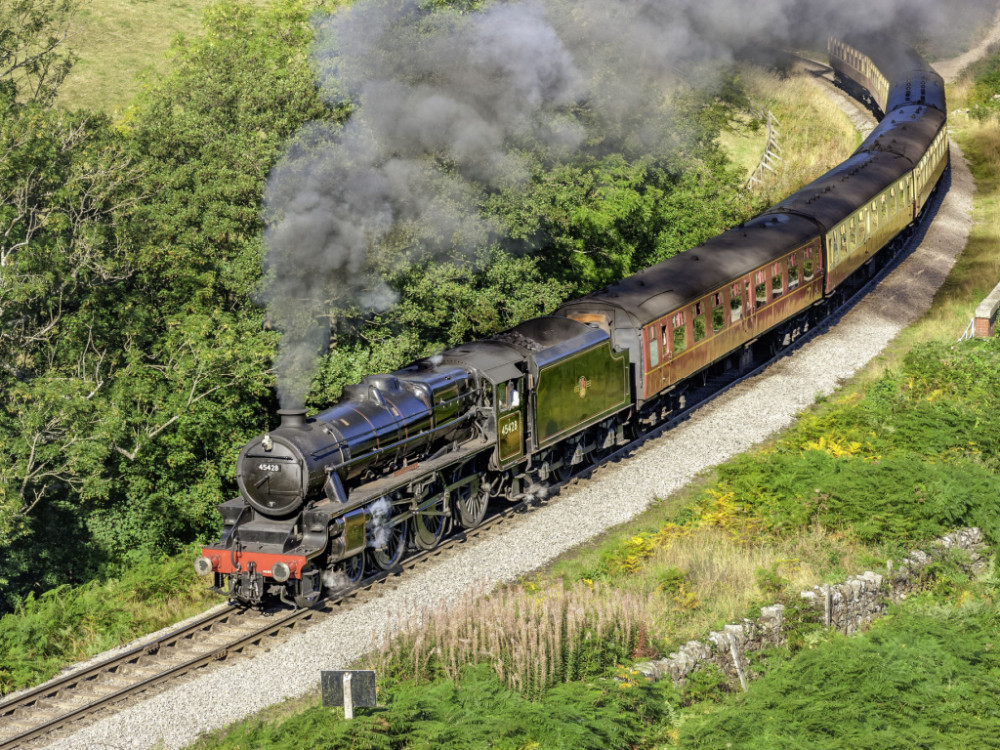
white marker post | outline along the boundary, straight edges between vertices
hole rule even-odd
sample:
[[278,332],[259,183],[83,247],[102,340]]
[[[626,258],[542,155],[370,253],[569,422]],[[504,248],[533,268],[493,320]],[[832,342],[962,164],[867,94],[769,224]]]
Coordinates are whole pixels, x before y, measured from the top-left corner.
[[343,676],[343,694],[345,719],[350,720],[354,718],[353,703],[353,698],[351,688],[352,675],[350,671],[346,671]]
[[354,707],[377,707],[375,671],[369,670],[361,670],[327,671],[323,670],[321,676],[322,702],[324,706],[333,707],[343,706],[345,719],[350,720],[354,718]]

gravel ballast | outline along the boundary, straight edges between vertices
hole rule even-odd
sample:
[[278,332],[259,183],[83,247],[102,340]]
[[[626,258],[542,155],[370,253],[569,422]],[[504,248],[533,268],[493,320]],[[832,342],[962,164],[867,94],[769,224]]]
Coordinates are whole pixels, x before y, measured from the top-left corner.
[[320,670],[343,668],[371,647],[373,633],[384,633],[385,623],[399,620],[392,616],[419,606],[446,607],[469,591],[488,588],[524,575],[569,549],[643,512],[654,499],[670,495],[703,471],[746,450],[793,423],[796,414],[833,390],[879,353],[903,329],[926,311],[968,238],[974,182],[959,149],[952,144],[952,185],[918,248],[866,298],[823,335],[770,367],[766,373],[739,385],[700,410],[686,422],[638,450],[634,456],[601,470],[595,477],[565,489],[561,495],[492,536],[408,578],[400,588],[317,625],[258,656],[219,667],[91,725],[49,746],[60,750],[104,748],[139,750],[161,744],[167,748],[182,748],[203,733],[252,715],[271,704],[318,689]]

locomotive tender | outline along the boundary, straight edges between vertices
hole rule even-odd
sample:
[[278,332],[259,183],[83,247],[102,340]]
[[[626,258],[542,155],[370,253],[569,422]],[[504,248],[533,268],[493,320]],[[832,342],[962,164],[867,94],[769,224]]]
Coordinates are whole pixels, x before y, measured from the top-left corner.
[[498,335],[467,343],[389,374],[371,376],[346,389],[338,404],[308,418],[304,411],[282,411],[280,426],[245,445],[237,462],[240,496],[219,506],[225,524],[220,541],[205,548],[195,567],[233,600],[254,604],[271,594],[302,607],[315,603],[323,590],[351,584],[372,569],[393,569],[410,548],[432,549],[454,523],[469,529],[481,522],[491,499],[518,500],[570,475],[578,464],[600,459],[682,406],[686,389],[720,371],[747,369],[759,354],[786,346],[827,314],[827,309],[887,261],[922,211],[948,164],[944,83],[921,58],[882,39],[829,40],[829,57],[839,83],[865,99],[882,121],[848,160],[755,218],[681,254]]

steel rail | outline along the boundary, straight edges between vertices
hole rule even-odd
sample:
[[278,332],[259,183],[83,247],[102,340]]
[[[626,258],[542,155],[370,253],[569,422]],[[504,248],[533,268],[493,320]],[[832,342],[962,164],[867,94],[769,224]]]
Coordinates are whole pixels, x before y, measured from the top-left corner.
[[[493,513],[474,529],[456,531],[435,548],[410,555],[392,568],[377,573],[361,581],[353,588],[320,601],[318,607],[291,611],[248,633],[206,650],[183,662],[164,666],[162,670],[44,721],[13,736],[0,740],[0,750],[9,750],[63,728],[136,694],[205,666],[245,652],[294,628],[349,609],[368,600],[366,593],[375,595],[394,578],[436,559],[485,534],[527,508],[528,501],[524,500]],[[246,611],[232,604],[227,609],[196,620],[180,629],[113,657],[21,694],[0,704],[0,720],[24,721],[20,714],[28,712],[45,701],[62,698],[63,694],[85,689],[107,674],[120,679],[129,675],[116,671],[125,666],[133,665],[140,659],[154,655],[202,632],[206,632],[235,613]]]

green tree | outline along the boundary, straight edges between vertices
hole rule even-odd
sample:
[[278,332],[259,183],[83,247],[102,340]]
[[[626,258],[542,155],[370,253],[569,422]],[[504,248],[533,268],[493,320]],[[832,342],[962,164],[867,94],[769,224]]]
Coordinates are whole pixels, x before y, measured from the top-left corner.
[[284,0],[262,9],[226,0],[206,12],[204,37],[178,43],[175,70],[141,97],[124,127],[144,171],[139,188],[146,197],[131,219],[129,230],[135,241],[136,277],[127,297],[119,301],[120,318],[130,331],[110,395],[112,407],[104,418],[107,440],[114,453],[107,466],[118,481],[94,507],[89,523],[96,542],[104,550],[153,549],[174,550],[196,536],[214,533],[218,520],[215,506],[235,491],[232,468],[241,443],[265,427],[273,406],[269,387],[276,334],[265,329],[264,313],[256,302],[261,276],[262,197],[266,179],[287,137],[305,121],[342,116],[325,108],[317,94],[309,59],[312,30],[309,20],[318,3]]
[[75,57],[64,45],[72,17],[78,8],[79,0],[6,0],[0,7],[0,89],[18,100],[50,103],[62,81],[71,69]]
[[[240,443],[264,426],[270,409],[268,371],[275,343],[255,302],[261,267],[261,198],[264,183],[285,138],[304,121],[331,115],[318,100],[309,64],[310,16],[317,4],[290,0],[262,10],[227,0],[208,12],[205,38],[178,42],[176,72],[147,91],[124,122],[113,127],[103,116],[54,111],[50,88],[59,80],[60,47],[37,54],[30,52],[45,45],[18,37],[9,59],[21,61],[0,85],[0,305],[0,381],[5,398],[0,407],[0,581],[14,591],[87,575],[87,563],[119,557],[132,549],[173,549],[198,535],[215,532],[215,505],[233,491],[232,465]],[[52,552],[43,533],[54,527],[76,535],[77,561],[48,565],[40,582],[31,558]],[[57,7],[39,0],[38,8]]]
[[109,306],[133,275],[128,240],[117,228],[138,199],[133,187],[139,170],[104,116],[60,112],[51,107],[52,99],[73,58],[60,47],[73,3],[41,0],[3,5],[0,16],[0,138],[0,390],[4,395],[0,408],[0,549],[4,551],[0,584],[8,584],[25,558],[10,547],[29,537],[33,524],[62,503],[72,504],[103,491],[105,445],[94,439],[120,343],[115,317]]

